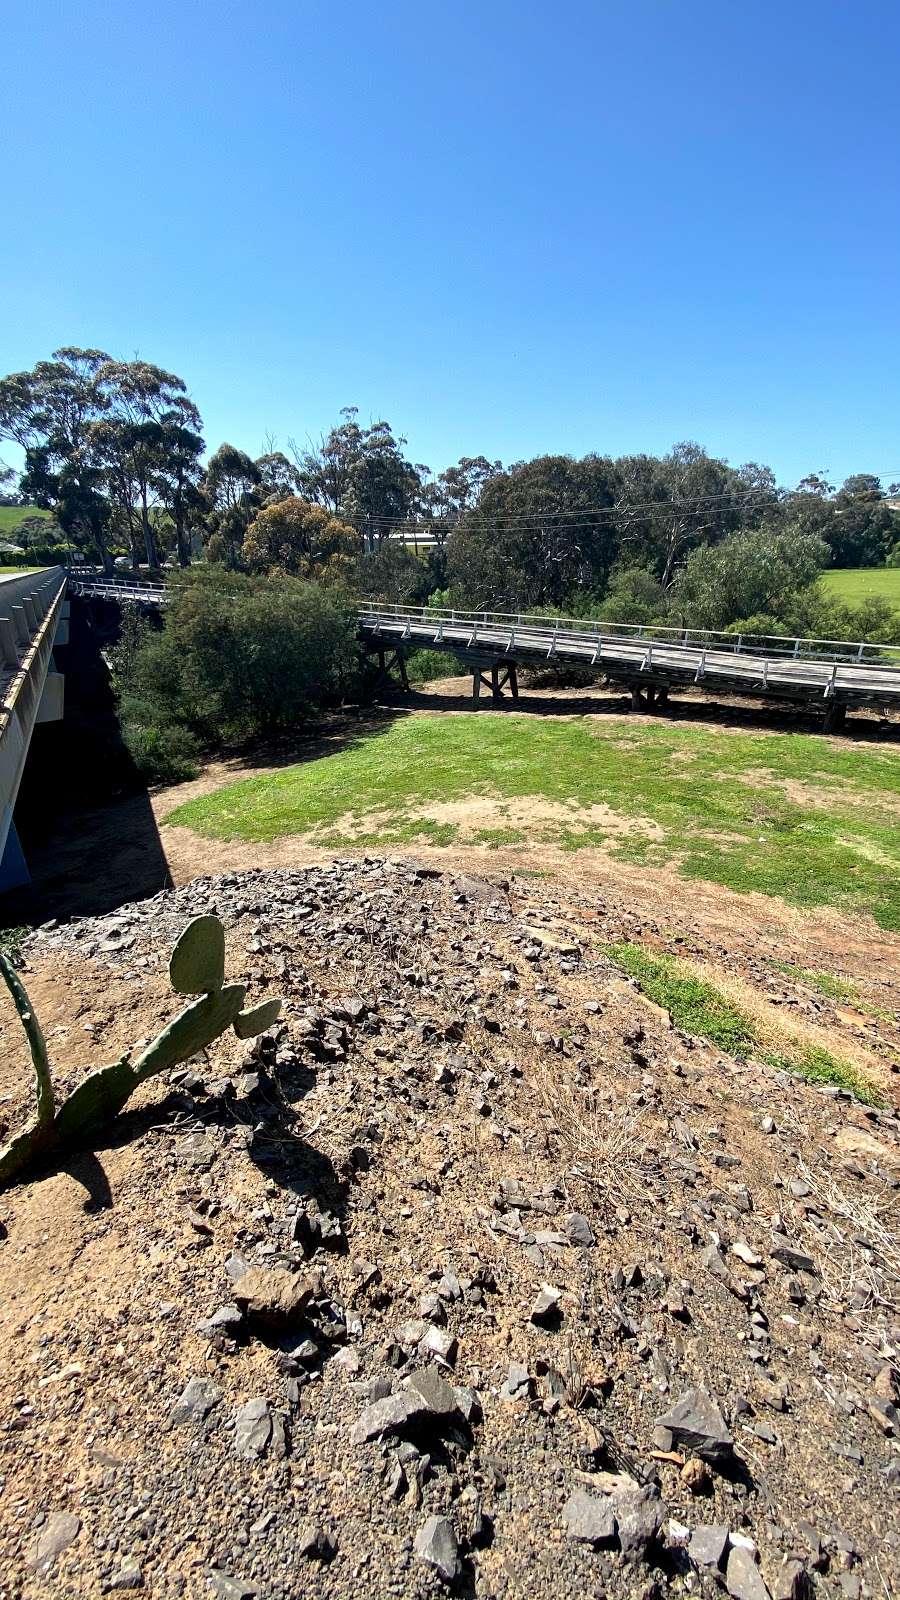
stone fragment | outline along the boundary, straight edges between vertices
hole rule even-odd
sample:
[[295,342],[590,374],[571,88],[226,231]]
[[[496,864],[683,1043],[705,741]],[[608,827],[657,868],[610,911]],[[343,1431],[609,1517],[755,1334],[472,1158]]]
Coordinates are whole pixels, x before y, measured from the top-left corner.
[[729,1528],[724,1525],[702,1525],[693,1530],[688,1545],[688,1555],[697,1565],[712,1568],[722,1568],[729,1542]]
[[710,1481],[710,1474],[707,1464],[696,1456],[686,1460],[679,1474],[680,1482],[692,1494],[698,1494],[704,1492]]
[[769,1592],[763,1580],[757,1565],[751,1553],[733,1542],[728,1558],[726,1570],[726,1586],[733,1600],[770,1600]]
[[407,1383],[408,1390],[418,1396],[433,1415],[437,1417],[446,1417],[452,1415],[457,1409],[456,1393],[451,1385],[442,1377],[434,1366],[419,1368],[409,1376]]
[[337,1542],[334,1536],[312,1520],[305,1520],[299,1526],[297,1532],[297,1547],[301,1555],[308,1559],[330,1560],[337,1551]]
[[141,1568],[137,1563],[127,1562],[109,1579],[109,1587],[115,1591],[123,1591],[139,1589],[143,1587],[143,1573]]
[[717,1277],[736,1298],[743,1300],[748,1300],[748,1292],[730,1271],[724,1258],[716,1246],[711,1245],[702,1250],[700,1258],[704,1266],[713,1276]]
[[786,1268],[794,1272],[804,1272],[816,1275],[815,1261],[808,1253],[803,1251],[783,1236],[776,1234],[772,1239],[771,1258]]
[[482,1419],[482,1408],[480,1398],[476,1390],[468,1386],[455,1386],[454,1391],[456,1399],[457,1409],[464,1421],[471,1425],[475,1424]]
[[387,1435],[401,1433],[408,1427],[429,1414],[429,1407],[423,1398],[412,1390],[405,1390],[376,1401],[364,1410],[351,1430],[350,1441],[355,1446]]
[[430,1516],[419,1530],[415,1538],[414,1549],[416,1559],[426,1563],[433,1567],[446,1584],[454,1583],[459,1571],[459,1559],[456,1535],[449,1519],[443,1516]]
[[203,1421],[208,1414],[222,1398],[222,1391],[211,1379],[201,1376],[195,1376],[190,1379],[170,1412],[170,1422],[175,1425],[181,1425]]
[[656,1420],[656,1426],[668,1430],[676,1446],[681,1445],[709,1463],[719,1465],[727,1463],[732,1457],[734,1441],[714,1400],[703,1389],[695,1388],[685,1392],[670,1412]]
[[897,1408],[890,1400],[885,1399],[871,1392],[867,1397],[867,1407],[869,1414],[887,1436],[900,1434],[900,1425]]
[[243,1323],[242,1313],[236,1305],[226,1304],[219,1308],[209,1317],[202,1320],[197,1326],[197,1332],[208,1337],[217,1333],[235,1334],[241,1327]]
[[255,1397],[245,1403],[236,1414],[234,1432],[234,1448],[241,1457],[248,1460],[258,1460],[265,1452],[272,1436],[272,1417],[264,1397]]
[[572,1213],[564,1217],[564,1225],[569,1242],[574,1246],[588,1248],[594,1245],[594,1236],[588,1220],[583,1214]]
[[803,1562],[798,1557],[788,1557],[779,1570],[772,1585],[772,1600],[812,1600],[815,1592],[812,1578]]
[[559,1303],[562,1297],[561,1292],[551,1285],[543,1283],[530,1312],[530,1320],[534,1323],[540,1325],[551,1324],[556,1321],[559,1315]]
[[246,1316],[279,1327],[289,1327],[302,1317],[319,1286],[319,1280],[309,1275],[299,1275],[280,1268],[250,1267],[245,1274],[236,1281],[233,1290],[235,1303]]
[[520,1363],[512,1362],[509,1367],[507,1378],[501,1387],[500,1394],[502,1399],[511,1400],[527,1398],[531,1391],[531,1377],[526,1367]]
[[611,1543],[616,1537],[616,1518],[609,1499],[601,1499],[588,1493],[583,1489],[573,1491],[562,1510],[562,1520],[568,1538],[593,1545]]
[[736,1239],[731,1246],[731,1252],[747,1266],[754,1269],[762,1266],[762,1259],[744,1239]]
[[27,1558],[28,1565],[38,1572],[47,1572],[54,1562],[73,1542],[79,1533],[81,1525],[79,1517],[66,1511],[53,1514],[40,1529]]
[[438,1326],[430,1326],[426,1330],[418,1345],[418,1354],[425,1358],[431,1357],[447,1365],[452,1365],[455,1360],[457,1349],[457,1339],[451,1334]]
[[665,1516],[665,1509],[656,1490],[648,1487],[621,1488],[611,1496],[611,1506],[622,1551],[626,1553],[642,1552],[657,1539]]
[[212,1594],[219,1600],[254,1600],[259,1593],[254,1585],[248,1583],[243,1580],[218,1571],[212,1571],[209,1576],[209,1583]]

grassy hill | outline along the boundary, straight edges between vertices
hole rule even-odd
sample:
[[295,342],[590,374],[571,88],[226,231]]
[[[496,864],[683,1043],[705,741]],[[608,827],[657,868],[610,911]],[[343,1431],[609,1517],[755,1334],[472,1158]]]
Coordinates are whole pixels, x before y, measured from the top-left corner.
[[49,521],[52,520],[52,512],[31,506],[0,506],[0,537],[9,539],[14,537],[16,531],[22,522],[29,517],[38,517]]
[[827,588],[846,604],[855,605],[873,596],[886,599],[900,610],[900,568],[868,568],[864,569],[834,569],[823,573],[823,581]]

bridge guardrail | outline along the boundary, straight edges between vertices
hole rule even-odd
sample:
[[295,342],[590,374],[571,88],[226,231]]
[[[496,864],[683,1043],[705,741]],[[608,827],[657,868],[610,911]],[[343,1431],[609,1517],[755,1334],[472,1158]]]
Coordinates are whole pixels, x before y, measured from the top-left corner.
[[864,663],[900,669],[900,646],[864,641],[841,641],[798,636],[732,634],[721,631],[669,627],[655,624],[620,624],[531,613],[481,612],[387,604],[371,601],[360,604],[361,620],[416,621],[437,628],[440,624],[472,627],[477,643],[477,629],[492,627],[505,630],[532,630],[560,634],[585,643],[601,640],[664,644],[765,657]]

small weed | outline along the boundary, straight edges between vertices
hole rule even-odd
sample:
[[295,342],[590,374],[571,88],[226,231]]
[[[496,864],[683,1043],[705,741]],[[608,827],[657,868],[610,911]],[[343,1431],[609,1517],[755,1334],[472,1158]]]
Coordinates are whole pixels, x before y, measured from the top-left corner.
[[788,1053],[762,1050],[759,1032],[753,1022],[712,985],[692,976],[686,968],[671,957],[654,955],[638,945],[623,943],[600,947],[612,960],[638,982],[645,995],[669,1012],[676,1028],[706,1039],[731,1055],[753,1055],[771,1068],[800,1074],[807,1082],[832,1084],[849,1090],[863,1103],[877,1106],[884,1103],[877,1089],[859,1068],[835,1057],[823,1048],[798,1041],[788,1046]]
[[705,1038],[731,1054],[746,1053],[747,1047],[755,1043],[757,1037],[752,1021],[711,985],[694,977],[670,957],[653,955],[639,946],[627,942],[601,947],[612,960],[638,982],[649,998],[669,1012],[675,1026],[683,1031]]
[[498,829],[481,829],[474,836],[474,843],[486,844],[493,850],[505,845],[518,845],[525,842],[525,836],[520,830],[513,828],[502,828]]
[[32,930],[27,926],[22,925],[0,929],[0,950],[14,966],[19,966],[21,962],[21,942]]
[[827,1051],[819,1047],[806,1045],[799,1048],[797,1054],[793,1057],[780,1053],[763,1053],[759,1058],[774,1069],[797,1073],[808,1082],[827,1084],[847,1089],[862,1103],[873,1106],[883,1106],[885,1102],[871,1081],[854,1065],[834,1057]]
[[787,976],[806,985],[825,997],[836,1000],[855,1001],[859,999],[859,990],[852,982],[826,972],[807,969],[791,963],[773,958],[767,958],[767,964]]

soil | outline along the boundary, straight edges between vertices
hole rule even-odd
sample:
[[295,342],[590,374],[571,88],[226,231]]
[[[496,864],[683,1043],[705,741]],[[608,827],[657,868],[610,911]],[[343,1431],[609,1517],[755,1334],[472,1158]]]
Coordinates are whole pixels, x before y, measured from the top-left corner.
[[[454,1592],[478,1595],[713,1594],[716,1579],[685,1550],[688,1530],[720,1524],[757,1552],[768,1593],[804,1572],[823,1594],[881,1594],[900,1577],[900,1433],[894,1421],[900,1355],[896,1210],[900,1141],[892,1060],[870,1052],[889,1105],[882,1112],[727,1056],[680,1033],[599,951],[619,937],[694,953],[767,986],[767,999],[838,1035],[851,1024],[761,961],[767,949],[786,949],[778,922],[733,934],[726,952],[714,923],[679,914],[679,924],[575,882],[519,881],[372,859],[203,877],[107,916],[47,927],[26,941],[24,978],[46,1031],[59,1087],[157,1031],[174,1013],[164,962],[190,915],[215,910],[227,925],[227,975],[249,982],[251,1001],[282,991],[284,1022],[259,1044],[224,1036],[198,1060],[145,1086],[104,1140],[2,1197],[0,1281],[4,1493],[0,1497],[0,1596],[96,1596],[138,1581],[149,1595],[350,1596],[363,1580],[379,1593],[426,1597],[444,1584],[414,1545],[428,1517],[448,1517],[459,1547]],[[436,1369],[478,1397],[468,1420],[422,1416],[392,1436],[356,1444],[350,1434],[369,1404],[436,1360],[415,1346],[431,1328],[444,1355]],[[235,1253],[272,1271],[323,1276],[298,1323],[282,1332],[246,1318],[222,1331],[198,1326],[235,1294],[226,1265]],[[615,1538],[595,1548],[566,1536],[563,1509],[578,1488],[600,1499],[624,1477],[649,1511],[650,1533],[628,1548]],[[700,1383],[710,1391],[735,1442],[725,1464],[690,1467],[656,1420]],[[10,1126],[29,1109],[27,1054],[10,1004],[0,1033],[0,1093]],[[218,1397],[205,1418],[179,1424],[172,1409],[190,1378],[211,1379]],[[241,1409],[252,1399],[264,1415],[260,1452],[240,1455]],[[71,1540],[43,1572],[30,1565],[61,1526]],[[899,974],[889,962],[866,987],[888,1001]],[[556,1316],[531,1318],[543,1285],[560,1295]],[[877,1035],[896,1063],[896,1027],[879,1019]],[[588,1243],[569,1242],[570,1218],[582,1219]]]
[[[720,1593],[726,1575],[687,1550],[690,1529],[723,1525],[772,1596],[880,1597],[900,1587],[900,1388],[900,968],[896,942],[868,920],[808,911],[617,861],[602,852],[533,848],[527,858],[470,844],[386,860],[348,849],[342,862],[302,840],[259,846],[210,841],[161,821],[175,803],[256,768],[251,759],[210,768],[196,784],[91,812],[33,863],[35,886],[21,914],[52,921],[23,942],[23,976],[48,1040],[58,1094],[164,1027],[180,1004],[167,984],[167,954],[191,915],[215,910],[226,924],[228,979],[247,982],[250,1002],[281,992],[284,1020],[259,1043],[224,1035],[200,1058],[144,1086],[103,1139],[0,1196],[0,1600],[126,1592],[235,1600],[391,1595],[662,1597]],[[762,1021],[855,1061],[880,1088],[883,1109],[728,1056],[682,1033],[607,959],[602,947],[623,938],[694,960]],[[234,1300],[234,1253],[273,1272],[323,1273],[297,1322],[280,1330],[247,1316],[198,1331],[205,1318]],[[429,1364],[460,1390],[450,1416],[422,1415],[395,1435],[353,1444],[350,1431],[376,1396],[402,1386]],[[711,1394],[735,1442],[726,1462],[699,1468],[655,1422],[698,1384]],[[7,1131],[19,1127],[32,1106],[27,1049],[6,992],[0,1002],[0,1116]],[[567,1536],[563,1508],[577,1489],[619,1507],[618,1534],[594,1547]],[[847,975],[871,1010],[827,1000],[770,965],[775,960]],[[415,1546],[430,1516],[448,1518],[458,1545],[458,1574],[447,1584]],[[205,1418],[179,1424],[172,1409],[190,1379],[203,1377],[219,1394]],[[619,1500],[624,1474],[650,1522],[630,1547]],[[238,1454],[249,1400],[260,1402],[259,1453]],[[531,1320],[542,1285],[560,1294],[556,1314]],[[597,692],[554,695],[571,713]],[[570,1218],[583,1218],[588,1242],[570,1243]]]

